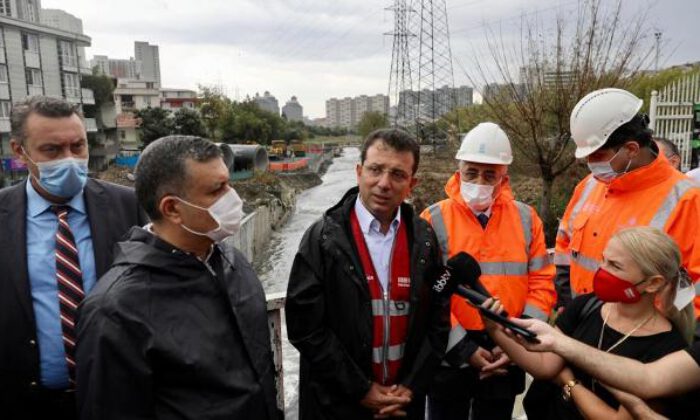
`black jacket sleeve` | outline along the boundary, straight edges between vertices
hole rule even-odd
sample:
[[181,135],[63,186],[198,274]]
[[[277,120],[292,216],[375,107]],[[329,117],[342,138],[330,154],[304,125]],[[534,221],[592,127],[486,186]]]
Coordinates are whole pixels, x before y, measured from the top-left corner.
[[556,308],[563,307],[568,307],[573,300],[571,291],[570,278],[570,266],[558,265],[556,266],[555,287],[557,298],[557,302],[555,306]]
[[76,350],[77,366],[77,397],[79,414],[82,420],[155,419],[152,386],[152,372],[147,362],[146,345],[150,335],[144,324],[135,320],[124,320],[111,315],[104,308],[98,307],[97,302],[86,301],[81,311],[78,326],[78,345]]
[[323,258],[320,246],[320,234],[323,224],[319,222],[307,231],[302,240],[298,251],[293,262],[289,280],[285,308],[289,340],[299,350],[301,357],[307,359],[312,367],[314,376],[330,386],[334,386],[338,392],[346,394],[349,398],[360,400],[369,390],[371,381],[347,353],[344,347],[332,331],[324,325],[325,304],[323,285]]

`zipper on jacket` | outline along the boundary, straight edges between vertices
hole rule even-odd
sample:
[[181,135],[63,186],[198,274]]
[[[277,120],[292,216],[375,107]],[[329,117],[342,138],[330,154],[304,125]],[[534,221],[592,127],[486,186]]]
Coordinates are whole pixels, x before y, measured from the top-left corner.
[[390,328],[390,318],[389,295],[387,290],[389,285],[387,283],[387,288],[383,289],[384,311],[384,325],[383,366],[383,375],[384,373],[383,384],[385,385],[389,375],[388,368],[388,360]]

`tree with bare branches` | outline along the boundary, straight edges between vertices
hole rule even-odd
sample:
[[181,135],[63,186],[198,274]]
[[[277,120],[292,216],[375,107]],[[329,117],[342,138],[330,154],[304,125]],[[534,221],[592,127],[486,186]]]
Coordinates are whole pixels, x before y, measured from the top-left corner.
[[569,117],[576,102],[588,92],[605,87],[627,88],[642,70],[647,68],[653,60],[653,31],[648,30],[644,12],[630,16],[623,13],[622,0],[618,0],[612,8],[604,8],[601,0],[585,0],[578,3],[575,13],[559,15],[549,27],[536,17],[521,18],[519,41],[510,43],[504,40],[502,31],[487,29],[487,59],[474,59],[466,76],[474,86],[486,86],[483,92],[483,104],[488,109],[490,117],[506,131],[518,156],[540,172],[542,189],[539,212],[542,219],[549,222],[553,186],[558,177],[565,175],[575,161],[573,154],[574,146],[569,130]]

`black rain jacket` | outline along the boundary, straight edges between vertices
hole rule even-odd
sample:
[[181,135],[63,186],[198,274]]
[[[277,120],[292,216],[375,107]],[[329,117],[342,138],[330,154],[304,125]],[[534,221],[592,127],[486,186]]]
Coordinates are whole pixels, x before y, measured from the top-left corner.
[[233,248],[215,247],[206,265],[192,255],[185,253],[143,229],[136,227],[131,230],[127,240],[117,244],[114,265],[100,280],[80,308],[78,323],[77,370],[77,392],[79,411],[82,419],[108,420],[113,419],[281,419],[281,412],[277,409],[273,362],[266,310],[265,296],[258,278],[242,254]]
[[[354,206],[358,191],[356,187],[347,192],[341,201],[325,213],[323,217],[309,228],[303,237],[290,274],[285,311],[290,342],[300,351],[300,420],[319,419],[373,419],[372,413],[358,403],[369,389],[372,377],[372,319],[370,294],[349,225],[350,213]],[[432,293],[432,287],[442,267],[437,241],[430,225],[415,215],[410,205],[403,203],[400,210],[402,223],[407,223],[411,265],[411,289],[408,334],[401,368],[398,375],[399,382],[413,391],[414,398],[409,410],[409,419],[422,419],[424,415],[423,395],[435,368],[444,355],[449,329],[449,296],[439,299]]]

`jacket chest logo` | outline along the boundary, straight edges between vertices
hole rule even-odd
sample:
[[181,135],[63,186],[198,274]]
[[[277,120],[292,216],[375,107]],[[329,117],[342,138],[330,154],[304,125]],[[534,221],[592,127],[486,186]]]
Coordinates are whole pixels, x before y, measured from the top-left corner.
[[410,277],[398,277],[398,287],[406,288],[410,288],[411,282],[411,281]]

